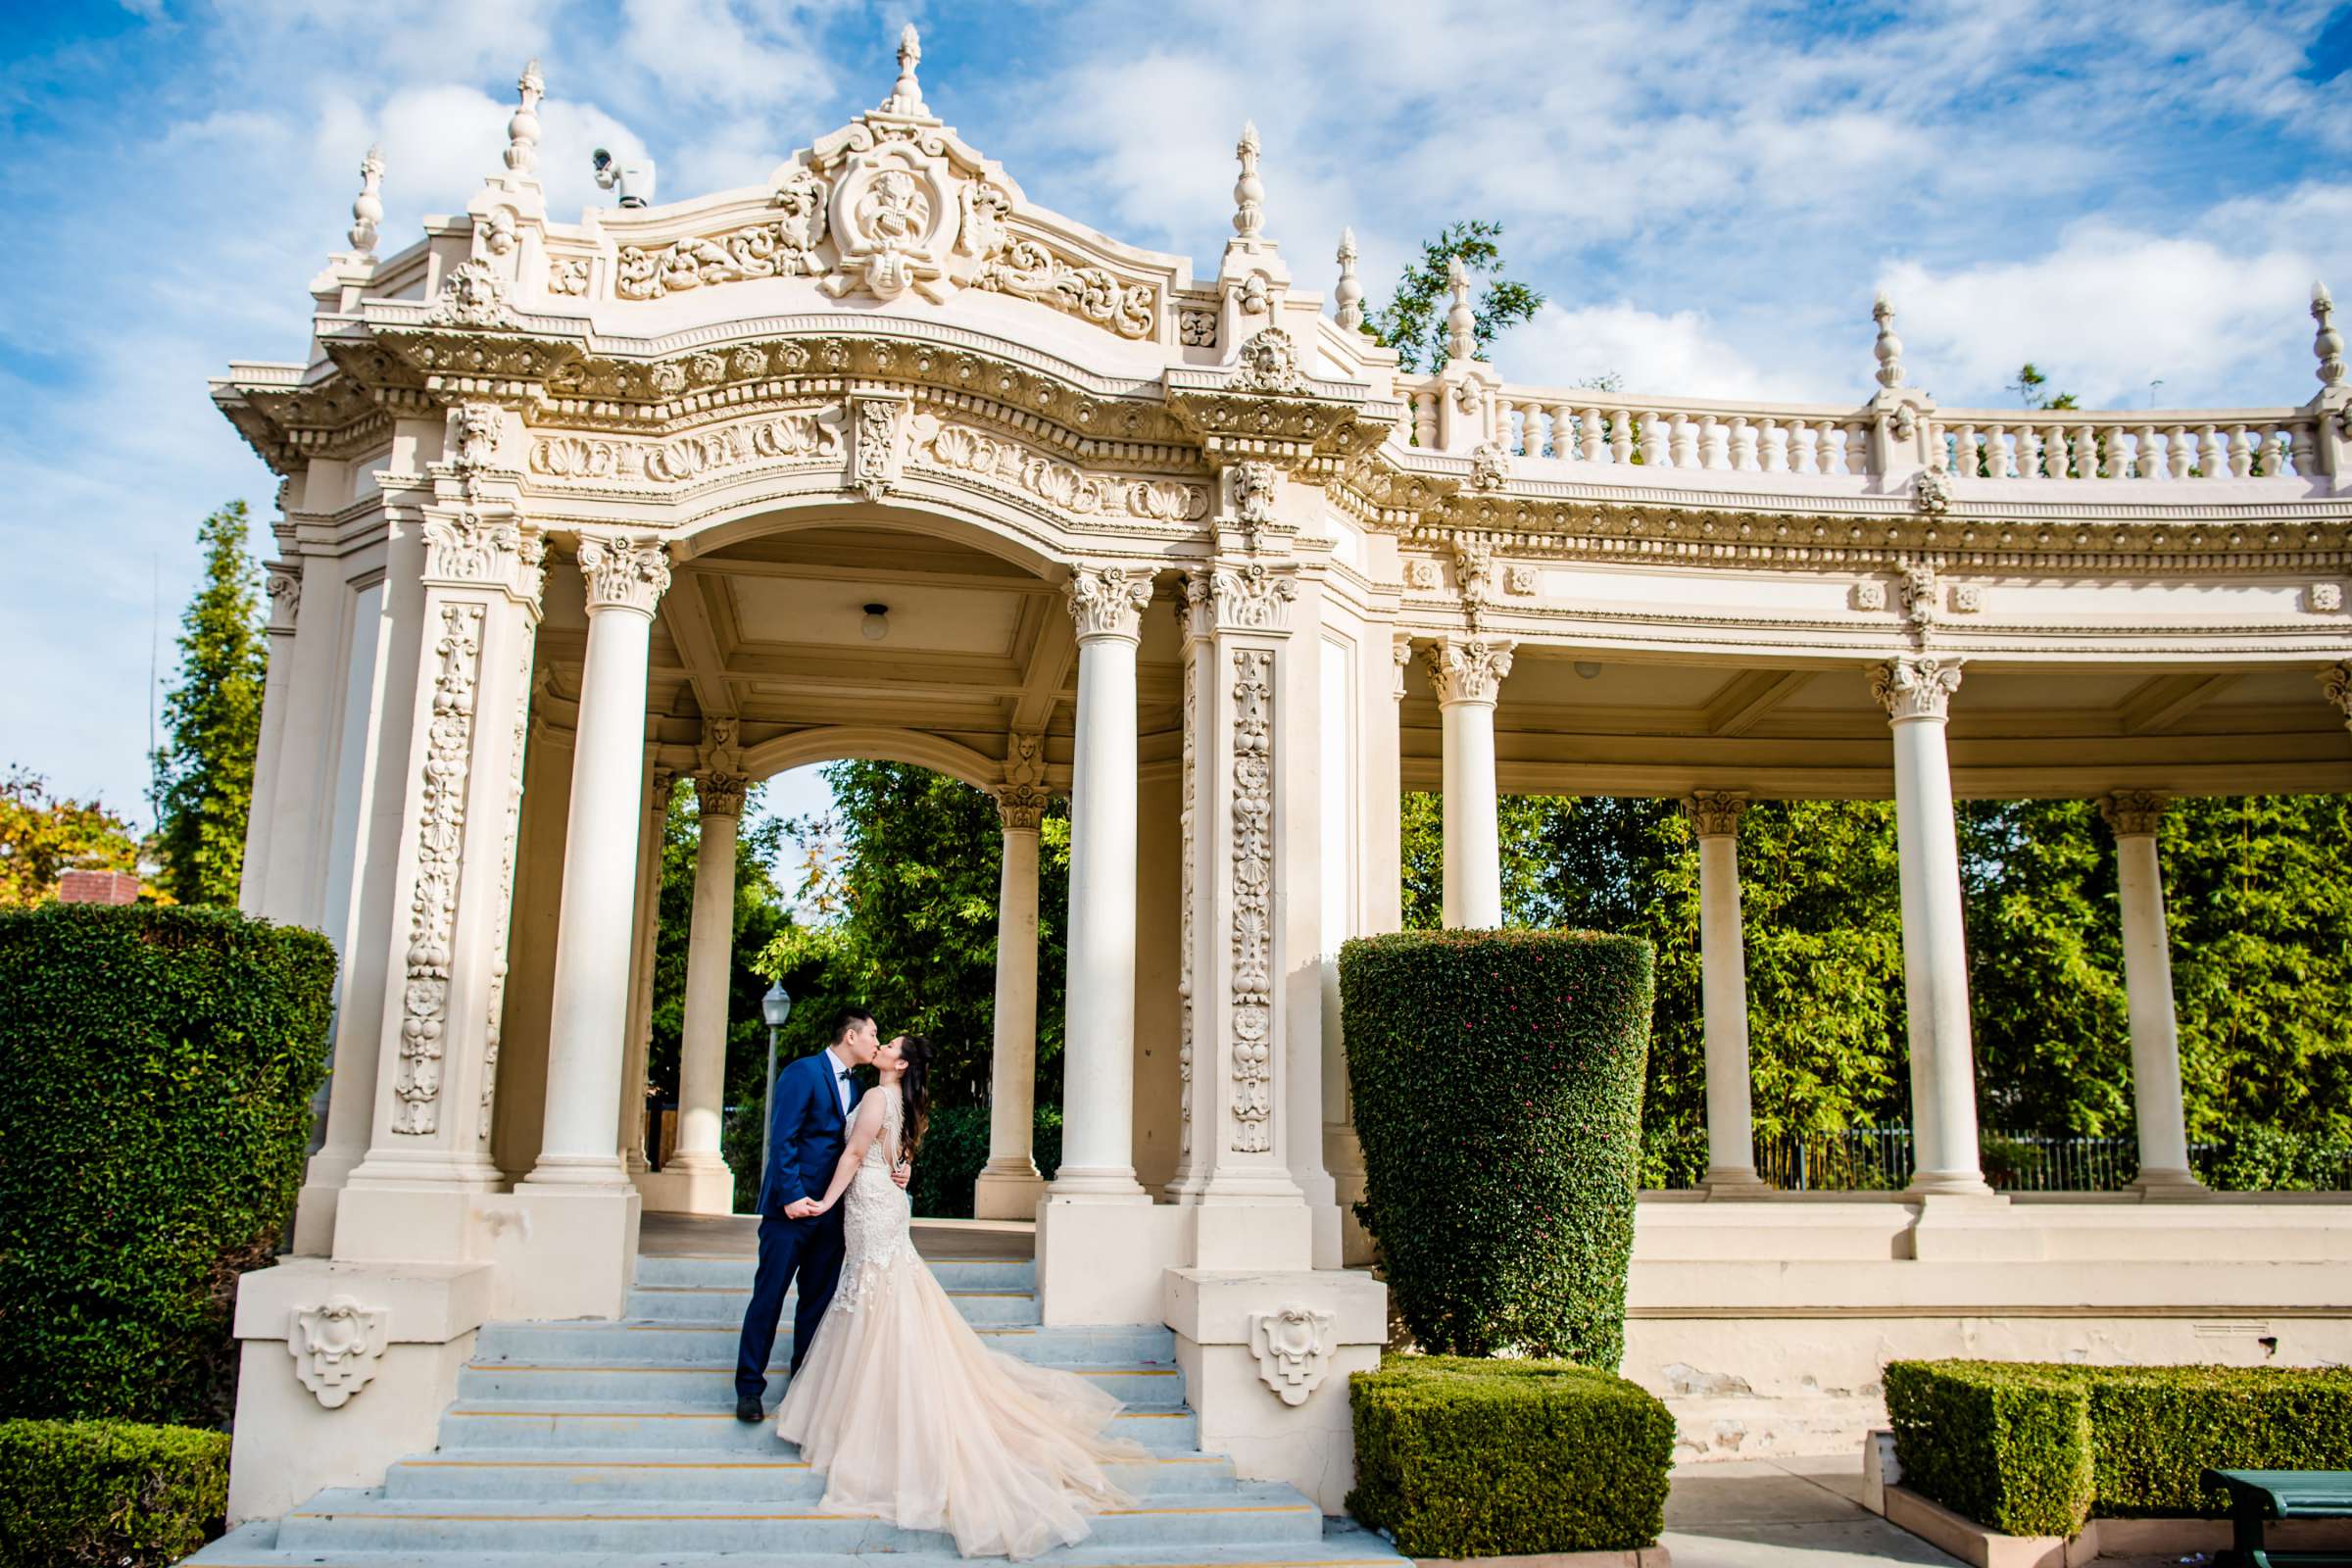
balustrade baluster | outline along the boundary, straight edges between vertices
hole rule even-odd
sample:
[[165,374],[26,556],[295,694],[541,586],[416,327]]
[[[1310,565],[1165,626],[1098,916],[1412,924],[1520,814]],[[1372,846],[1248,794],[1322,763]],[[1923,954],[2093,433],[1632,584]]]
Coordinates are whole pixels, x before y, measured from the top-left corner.
[[2087,424],[2078,425],[2074,440],[2073,461],[2073,475],[2079,479],[2095,479],[2099,472],[2099,459],[2092,427]]
[[1674,466],[1691,469],[1700,466],[1698,425],[1686,415],[1676,414],[1672,417],[1671,445]]
[[2246,425],[2240,423],[2230,425],[2229,432],[2229,458],[2230,469],[2233,477],[2242,478],[2252,477],[2254,463],[2253,443]]
[[1860,421],[1850,421],[1845,426],[1846,441],[1843,448],[1847,471],[1857,476],[1873,472],[1871,454],[1870,425]]
[[1576,457],[1575,430],[1570,410],[1566,405],[1554,404],[1548,408],[1548,444],[1546,456],[1558,461],[1570,461]]
[[1817,443],[1821,449],[1820,464],[1822,472],[1851,472],[1847,463],[1845,428],[1831,420],[1825,419],[1817,423]]
[[1788,455],[1789,429],[1775,418],[1767,418],[1762,421],[1759,439],[1761,451],[1761,466],[1767,472],[1785,472],[1789,470]]
[[2210,479],[2221,479],[2229,476],[2229,462],[2226,437],[2214,424],[2205,424],[2199,430],[2201,449],[2200,467],[2203,476]]
[[2051,425],[2043,429],[2040,443],[2045,476],[2052,479],[2063,479],[2069,476],[2069,464],[2067,436],[2063,426]]
[[1719,470],[1731,466],[1729,456],[1729,426],[1712,415],[1701,416],[1698,424],[1700,451],[1700,466],[1708,469]]
[[1761,471],[1758,457],[1758,431],[1744,416],[1735,416],[1731,422],[1731,467],[1740,471]]
[[2016,476],[2025,479],[2038,479],[2042,477],[2042,447],[2039,432],[2030,424],[2021,424],[2016,430]]
[[1646,466],[1671,466],[1673,463],[1670,447],[1671,427],[1662,415],[1654,411],[1644,411],[1640,416],[1640,459]]
[[1950,449],[1944,465],[1946,471],[1956,476],[1975,477],[1979,475],[1981,458],[1978,450],[1976,426],[1964,423],[1952,428],[1952,439]]
[[[1634,454],[1634,437],[1633,416],[1627,409],[1620,407],[1610,411],[1608,416],[1608,440],[1612,463],[1621,466],[1630,465]],[[1599,411],[1588,409],[1585,414],[1585,418],[1597,420]]]
[[1436,443],[1437,417],[1437,400],[1434,392],[1423,391],[1416,394],[1413,401],[1415,422],[1414,427],[1414,445],[1432,449]]
[[2175,425],[2170,428],[2170,476],[2176,479],[2186,479],[2193,476],[2197,461],[2197,450],[2194,438],[2185,425]]
[[2167,476],[2166,453],[2164,444],[2153,425],[2143,425],[2135,432],[2134,472],[2140,478],[2163,478]]
[[[1586,408],[1575,415],[1575,427],[1581,460],[1592,465],[1604,462],[1604,432],[1600,412],[1594,408]],[[1616,421],[1622,423],[1622,415]]]
[[[1787,431],[1788,448],[1790,469],[1800,473],[1818,473],[1824,471],[1821,466],[1820,437],[1809,424],[1801,420],[1791,422]],[[1812,439],[1799,439],[1808,435]]]

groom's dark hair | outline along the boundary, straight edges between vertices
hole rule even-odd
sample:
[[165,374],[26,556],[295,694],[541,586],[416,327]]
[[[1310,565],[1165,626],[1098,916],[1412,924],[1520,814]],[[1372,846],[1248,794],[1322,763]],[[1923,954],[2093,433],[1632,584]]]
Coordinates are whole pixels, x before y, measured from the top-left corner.
[[840,1045],[858,1023],[872,1021],[873,1015],[862,1007],[849,1006],[839,1010],[834,1017],[831,1025],[830,1040],[831,1045]]

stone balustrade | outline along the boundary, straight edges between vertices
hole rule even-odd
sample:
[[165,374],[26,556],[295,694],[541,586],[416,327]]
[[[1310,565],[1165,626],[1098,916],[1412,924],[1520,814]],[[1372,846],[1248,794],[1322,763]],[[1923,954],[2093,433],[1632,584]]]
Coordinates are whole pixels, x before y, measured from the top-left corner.
[[2067,410],[2012,411],[1952,409],[1938,412],[1929,424],[1929,453],[1936,466],[1958,477],[2028,479],[2191,479],[2306,478],[2321,472],[2317,447],[2319,416],[2307,409],[2114,412]]

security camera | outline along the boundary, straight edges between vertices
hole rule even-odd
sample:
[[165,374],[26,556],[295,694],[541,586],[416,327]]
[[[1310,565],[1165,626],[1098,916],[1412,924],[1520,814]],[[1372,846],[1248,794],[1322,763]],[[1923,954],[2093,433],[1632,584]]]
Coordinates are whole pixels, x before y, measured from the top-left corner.
[[595,180],[600,189],[618,190],[618,205],[625,209],[647,207],[654,198],[657,174],[655,162],[650,159],[639,159],[624,163],[616,162],[608,149],[594,149],[591,161]]

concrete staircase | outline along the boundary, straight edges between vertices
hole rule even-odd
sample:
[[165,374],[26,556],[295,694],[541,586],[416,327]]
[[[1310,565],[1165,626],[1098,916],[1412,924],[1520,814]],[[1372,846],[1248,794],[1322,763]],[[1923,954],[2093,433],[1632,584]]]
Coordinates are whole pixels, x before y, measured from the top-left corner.
[[[759,1562],[801,1568],[851,1568],[864,1555],[888,1553],[894,1568],[941,1568],[956,1559],[951,1537],[815,1511],[823,1483],[767,1425],[748,1426],[732,1418],[732,1362],[753,1265],[747,1257],[643,1256],[623,1320],[486,1325],[432,1451],[397,1462],[377,1489],[324,1491],[281,1519],[244,1526],[186,1560],[196,1568],[622,1568]],[[1170,1332],[1162,1327],[1042,1327],[1029,1260],[933,1262],[967,1320],[999,1349],[1087,1376],[1127,1402],[1116,1429],[1151,1449],[1151,1459],[1117,1469],[1136,1505],[1101,1516],[1088,1543],[1037,1560],[1078,1568],[1389,1568],[1402,1561],[1376,1536],[1327,1524],[1311,1500],[1288,1486],[1240,1480],[1228,1459],[1200,1452]],[[769,1384],[771,1413],[791,1352],[789,1303]]]

